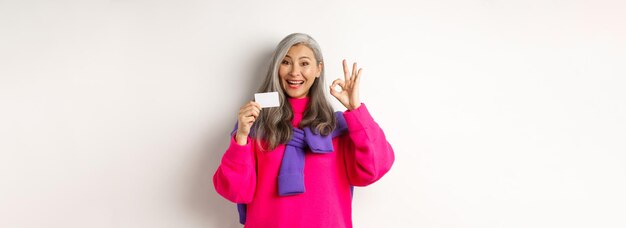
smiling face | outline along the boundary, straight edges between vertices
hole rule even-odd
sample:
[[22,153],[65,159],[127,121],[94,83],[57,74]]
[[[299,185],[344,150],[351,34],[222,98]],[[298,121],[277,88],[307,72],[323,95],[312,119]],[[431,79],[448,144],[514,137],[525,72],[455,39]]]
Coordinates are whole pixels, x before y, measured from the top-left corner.
[[322,68],[322,62],[318,63],[312,50],[305,45],[297,44],[290,48],[287,54],[281,62],[278,72],[280,79],[281,86],[288,96],[294,98],[302,98],[307,96],[311,87],[313,84],[316,78],[320,76]]

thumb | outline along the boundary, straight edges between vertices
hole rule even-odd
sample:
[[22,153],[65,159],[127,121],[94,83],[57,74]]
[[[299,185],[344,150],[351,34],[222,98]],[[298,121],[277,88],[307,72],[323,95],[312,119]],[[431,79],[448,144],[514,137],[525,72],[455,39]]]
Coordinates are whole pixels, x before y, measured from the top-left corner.
[[[345,83],[344,81],[340,79],[337,79],[333,81],[330,86],[330,91],[332,95],[339,99],[339,97],[343,91],[345,87]],[[336,91],[335,88],[337,86],[341,87],[342,91]]]
[[331,95],[338,99],[339,98],[338,95],[339,97],[339,92],[338,92],[335,90],[333,85],[331,85],[329,89],[330,89],[330,91]]

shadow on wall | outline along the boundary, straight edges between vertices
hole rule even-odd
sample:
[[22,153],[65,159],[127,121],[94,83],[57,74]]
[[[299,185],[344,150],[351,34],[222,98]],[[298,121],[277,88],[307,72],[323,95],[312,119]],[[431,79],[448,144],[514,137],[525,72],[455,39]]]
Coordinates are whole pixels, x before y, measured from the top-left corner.
[[[193,167],[191,180],[187,183],[189,187],[190,192],[184,199],[187,208],[189,208],[196,218],[202,221],[208,227],[222,227],[226,228],[233,227],[241,228],[243,226],[239,222],[236,204],[225,199],[216,192],[212,181],[212,177],[220,163],[223,154],[229,146],[229,134],[233,129],[237,116],[237,112],[229,113],[223,113],[224,109],[216,109],[212,114],[209,126],[202,135],[207,136],[200,140],[200,144],[198,153],[192,153],[199,156],[192,161],[197,161],[196,167]],[[244,78],[245,82],[240,82],[242,89],[237,91],[233,96],[241,98],[237,105],[237,110],[248,101],[252,99],[252,95],[257,89],[264,77],[273,52],[273,46],[268,46],[266,51],[251,60],[254,64],[252,64],[247,73],[248,77],[238,77]]]

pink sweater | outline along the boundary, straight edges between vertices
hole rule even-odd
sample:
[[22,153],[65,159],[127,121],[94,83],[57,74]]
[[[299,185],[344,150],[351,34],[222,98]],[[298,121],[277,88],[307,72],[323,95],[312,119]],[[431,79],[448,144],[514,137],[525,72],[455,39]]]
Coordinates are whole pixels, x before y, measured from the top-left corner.
[[[312,227],[352,227],[351,210],[351,186],[366,186],[380,179],[391,167],[394,161],[394,153],[382,130],[372,117],[363,103],[358,109],[343,112],[348,128],[348,133],[333,139],[334,152],[325,154],[305,153],[305,163],[304,178],[306,191],[302,194],[290,196],[278,196],[277,179],[284,151],[286,145],[280,145],[272,151],[264,152],[257,148],[255,140],[249,137],[248,144],[244,146],[238,145],[232,136],[230,145],[224,154],[220,165],[214,175],[213,180],[216,191],[225,198],[235,203],[247,203],[247,214],[245,227],[251,228]],[[294,113],[293,126],[297,126],[302,118],[308,102],[308,98],[297,99],[289,98]],[[232,213],[236,213],[235,206]]]

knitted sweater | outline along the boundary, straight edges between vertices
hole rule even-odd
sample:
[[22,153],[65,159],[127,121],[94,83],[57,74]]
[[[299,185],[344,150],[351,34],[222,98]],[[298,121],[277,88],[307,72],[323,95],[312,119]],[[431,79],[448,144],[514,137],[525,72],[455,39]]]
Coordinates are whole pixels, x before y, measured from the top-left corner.
[[[222,157],[221,163],[214,175],[213,180],[216,191],[225,198],[235,203],[247,203],[247,212],[245,227],[251,228],[312,227],[352,227],[351,210],[352,186],[366,186],[380,179],[392,166],[394,159],[394,153],[382,130],[370,115],[365,105],[361,104],[359,108],[342,113],[348,126],[348,133],[333,139],[334,152],[324,154],[306,153],[304,171],[305,193],[291,196],[278,196],[277,179],[285,147],[281,144],[271,151],[262,151],[257,145],[254,138],[248,137],[248,143],[243,146],[237,144],[233,135],[230,140],[230,145]],[[299,99],[288,98],[294,113],[293,126],[298,126],[308,105],[308,97]]]

